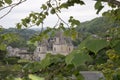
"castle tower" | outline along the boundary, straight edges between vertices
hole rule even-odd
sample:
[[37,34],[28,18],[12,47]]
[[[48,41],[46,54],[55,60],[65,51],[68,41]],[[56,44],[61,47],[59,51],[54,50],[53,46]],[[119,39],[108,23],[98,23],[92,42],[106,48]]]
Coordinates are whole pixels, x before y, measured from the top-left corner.
[[53,50],[53,54],[58,54],[59,53],[64,55],[68,55],[73,49],[73,47],[72,42],[70,38],[67,38],[64,36],[62,31],[58,31],[55,36],[54,39]]

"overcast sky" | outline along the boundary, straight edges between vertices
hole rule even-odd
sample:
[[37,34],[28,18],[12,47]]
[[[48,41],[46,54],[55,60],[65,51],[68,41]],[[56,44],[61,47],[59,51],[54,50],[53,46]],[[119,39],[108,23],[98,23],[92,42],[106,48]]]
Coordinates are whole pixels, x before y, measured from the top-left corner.
[[[48,0],[27,0],[27,1],[14,8],[11,13],[6,16],[2,19],[0,21],[0,25],[4,26],[5,28],[14,27],[15,27],[15,24],[19,22],[20,22],[21,19],[26,17],[30,12],[35,11],[40,11],[40,7],[42,3],[46,2]],[[91,0],[84,0],[86,4],[87,5],[81,6],[77,6],[69,8],[69,10],[62,10],[62,13],[60,14],[61,18],[63,18],[67,23],[67,21],[69,18],[69,16],[74,16],[74,18],[80,20],[80,22],[82,22],[90,20],[97,17],[101,16],[101,12],[99,15],[97,15],[95,10],[94,7],[95,1]],[[54,15],[50,15],[45,21],[44,25],[45,27],[48,26],[53,26],[57,20],[57,17]],[[0,12],[0,16],[4,14],[7,10],[3,10],[5,11]],[[108,10],[108,7],[104,7],[106,8],[103,10],[101,11],[105,11]]]

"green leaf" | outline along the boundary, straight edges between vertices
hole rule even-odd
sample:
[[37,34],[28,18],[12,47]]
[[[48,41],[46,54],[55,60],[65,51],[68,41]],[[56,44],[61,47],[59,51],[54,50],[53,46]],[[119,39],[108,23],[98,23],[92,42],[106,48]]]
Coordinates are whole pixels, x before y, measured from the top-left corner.
[[109,43],[105,40],[96,39],[92,39],[87,41],[86,40],[85,46],[86,48],[95,53],[96,53],[100,50],[108,46]]
[[54,37],[55,35],[55,31],[53,29],[50,34],[51,37]]
[[83,76],[80,72],[79,75],[75,76],[77,77],[77,80],[85,80],[84,76]]
[[83,53],[79,54],[81,53],[76,53],[78,54],[75,54],[73,59],[72,62],[75,66],[77,66],[84,65],[87,60],[88,62],[90,58],[89,55]]
[[7,4],[11,4],[12,2],[12,0],[4,0]]
[[2,26],[1,28],[0,26],[0,33],[3,29]]
[[48,9],[46,8],[48,7],[44,4],[43,3],[41,8],[44,10]]
[[51,64],[50,57],[49,55],[46,55],[46,58],[42,60],[40,64],[41,64],[41,68],[44,69],[50,65]]
[[42,23],[42,19],[39,19],[36,23],[37,26],[41,25],[39,24]]
[[80,24],[79,20],[74,19],[73,16],[70,16],[69,23],[71,23],[71,26],[74,27],[75,25],[77,26],[81,25]]
[[18,24],[16,25],[17,29],[21,29],[22,25],[20,23],[16,23]]
[[55,9],[53,7],[51,10],[51,14],[55,14]]
[[102,6],[101,1],[102,0],[98,0],[95,4],[94,8],[95,6],[95,9],[99,9],[100,6]]
[[120,54],[120,40],[114,43],[117,45],[114,45],[113,49],[119,54]]
[[25,22],[28,23],[30,22],[30,20],[27,16],[27,18],[25,18]]
[[3,1],[0,1],[0,7],[2,7],[4,3]]
[[65,60],[67,64],[73,64],[71,63],[74,57],[72,52],[71,54],[67,56]]
[[100,6],[96,13],[99,14],[99,13],[104,7],[105,6]]
[[5,50],[6,49],[6,45],[2,43],[1,45],[0,43],[0,50]]
[[15,78],[15,80],[23,80],[20,78]]
[[31,61],[25,59],[21,59],[17,61],[19,62],[17,63],[26,63]]
[[25,19],[22,19],[22,24],[26,27],[27,27],[27,23],[26,23]]
[[32,74],[29,74],[29,78],[32,80],[43,80],[45,79]]
[[78,34],[76,30],[74,29],[72,29],[71,33],[71,37],[74,41],[77,37],[77,33]]
[[74,24],[79,25],[80,25],[80,24],[79,20],[75,20],[74,18],[73,22]]
[[67,56],[65,60],[68,65],[71,64],[72,64],[76,67],[81,66],[79,65],[84,65],[86,61],[91,61],[92,60],[90,56],[88,55],[87,54],[87,53],[81,50],[78,50],[74,51],[70,54]]
[[38,72],[41,68],[41,64],[38,62],[35,62],[31,63],[27,63],[23,68],[24,71],[34,73],[34,72]]
[[82,5],[86,4],[82,1],[79,1],[80,6],[81,5]]
[[97,14],[102,10],[104,6],[102,6],[101,0],[98,0],[95,5],[95,9],[97,9]]
[[66,3],[64,3],[60,5],[60,8],[67,8],[68,10],[68,4]]
[[113,80],[120,80],[120,69],[118,69],[120,68],[116,69],[114,74],[113,75]]

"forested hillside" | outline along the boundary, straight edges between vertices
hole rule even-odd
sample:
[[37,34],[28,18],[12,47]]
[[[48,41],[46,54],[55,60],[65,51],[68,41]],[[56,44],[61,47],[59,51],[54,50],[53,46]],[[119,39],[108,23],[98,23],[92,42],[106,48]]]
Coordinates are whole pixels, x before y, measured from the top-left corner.
[[14,28],[10,28],[8,29],[3,29],[1,33],[0,31],[0,34],[11,33],[17,34],[18,35],[26,40],[30,40],[28,39],[30,38],[37,32],[35,30],[29,29],[18,29]]
[[96,18],[90,21],[88,21],[81,23],[81,25],[77,27],[77,30],[80,32],[88,32],[92,34],[102,33],[105,32],[110,28],[115,27],[119,27],[120,25],[120,24],[116,23],[118,22],[113,22],[108,19],[108,18],[103,17],[100,17]]
[[97,35],[102,37],[107,35],[106,32],[111,28],[113,28],[120,27],[120,24],[116,23],[118,22],[113,22],[108,19],[109,18],[103,17],[99,17],[94,19],[93,19],[89,21],[83,22],[79,25],[81,26],[76,27],[76,29],[78,32],[78,38],[74,41],[73,42],[75,46],[79,45],[81,41],[82,41],[88,37],[88,36],[93,35]]
[[15,36],[12,38],[16,37],[18,38],[14,41],[10,43],[7,43],[7,46],[12,46],[13,48],[17,48],[15,47],[20,48],[28,48],[28,50],[33,52],[35,48],[36,47],[32,44],[28,44],[29,39],[33,36],[39,32],[40,31],[36,31],[31,29],[18,29],[14,28],[10,28],[8,29],[4,29],[0,32],[1,36],[3,34],[8,34],[6,33],[12,34]]

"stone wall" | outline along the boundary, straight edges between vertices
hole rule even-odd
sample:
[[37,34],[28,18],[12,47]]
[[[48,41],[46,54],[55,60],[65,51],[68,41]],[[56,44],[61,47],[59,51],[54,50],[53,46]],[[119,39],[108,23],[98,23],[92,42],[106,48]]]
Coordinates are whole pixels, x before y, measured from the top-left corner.
[[36,50],[37,52],[41,53],[45,52],[46,54],[47,50],[47,47],[45,46],[38,46]]

